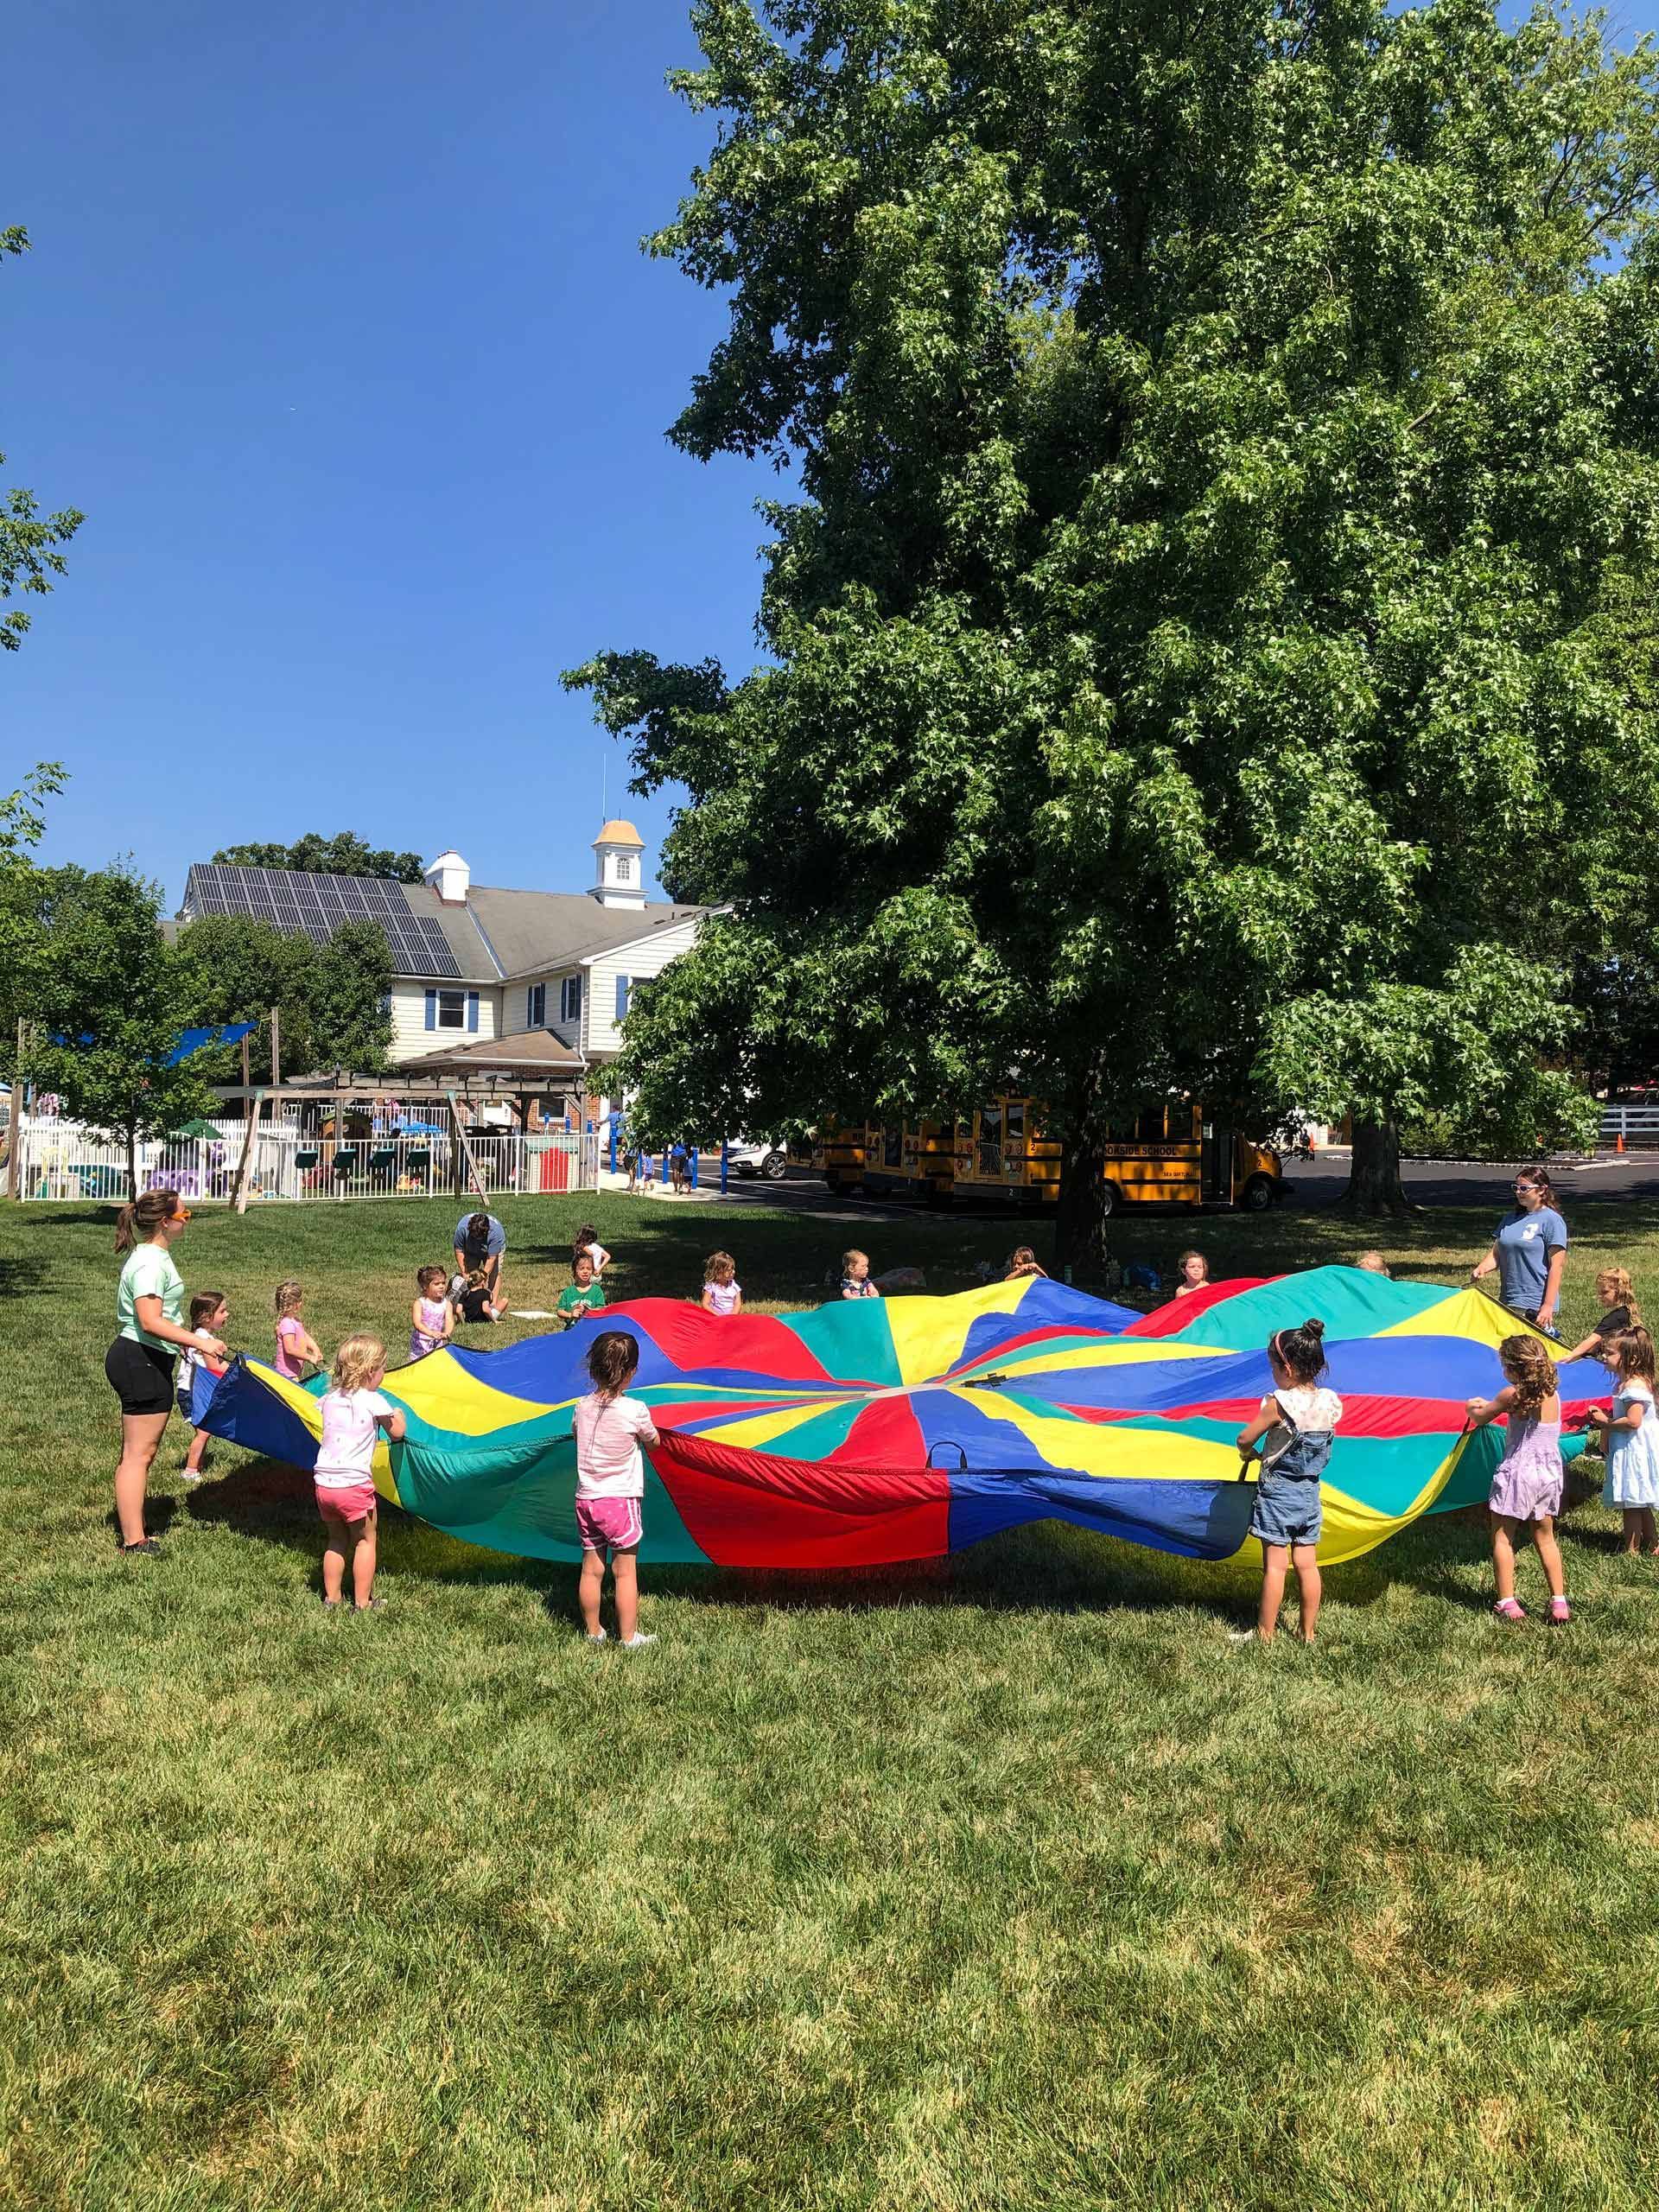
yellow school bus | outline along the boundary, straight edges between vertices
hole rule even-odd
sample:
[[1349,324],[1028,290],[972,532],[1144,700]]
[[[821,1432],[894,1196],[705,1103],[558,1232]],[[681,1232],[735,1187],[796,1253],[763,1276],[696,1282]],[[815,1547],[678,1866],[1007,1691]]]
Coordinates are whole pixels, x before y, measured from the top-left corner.
[[855,1191],[863,1187],[867,1157],[867,1132],[863,1127],[845,1126],[826,1129],[815,1135],[811,1155],[813,1170],[821,1175],[831,1192]]
[[931,1205],[949,1202],[954,1172],[955,1133],[953,1125],[931,1120],[869,1125],[865,1131],[862,1187],[868,1195],[914,1197]]
[[[1207,1203],[1266,1209],[1283,1194],[1282,1163],[1276,1154],[1217,1125],[1198,1102],[1176,1098],[1142,1113],[1133,1124],[1113,1131],[1104,1148],[1104,1210],[1109,1212],[1121,1205],[1201,1205]],[[1058,1203],[1062,1147],[1042,1132],[1040,1103],[1027,1097],[1002,1094],[957,1125],[952,1186],[953,1193],[982,1203],[1001,1198],[1033,1209]]]

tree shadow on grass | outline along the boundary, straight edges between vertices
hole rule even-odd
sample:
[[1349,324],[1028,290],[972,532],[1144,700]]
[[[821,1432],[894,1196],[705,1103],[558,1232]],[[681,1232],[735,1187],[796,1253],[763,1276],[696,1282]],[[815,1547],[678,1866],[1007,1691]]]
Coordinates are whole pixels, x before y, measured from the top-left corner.
[[35,1294],[48,1285],[48,1271],[44,1262],[32,1257],[10,1257],[0,1260],[0,1299],[22,1298]]

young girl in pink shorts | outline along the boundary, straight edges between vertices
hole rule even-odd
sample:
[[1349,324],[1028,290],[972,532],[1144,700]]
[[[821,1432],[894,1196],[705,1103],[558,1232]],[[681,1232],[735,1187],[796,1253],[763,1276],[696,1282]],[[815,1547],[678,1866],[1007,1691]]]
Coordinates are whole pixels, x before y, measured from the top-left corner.
[[375,1603],[372,1592],[377,1561],[378,1498],[372,1478],[372,1455],[380,1428],[397,1441],[405,1436],[405,1415],[379,1393],[387,1360],[384,1343],[371,1335],[358,1334],[343,1340],[336,1353],[329,1390],[321,1400],[321,1438],[315,1468],[315,1497],[327,1534],[323,1563],[323,1605],[330,1609],[340,1606],[347,1548],[352,1548],[354,1599],[357,1610],[367,1610]]
[[578,1597],[587,1636],[594,1643],[607,1640],[599,1616],[607,1548],[613,1569],[618,1639],[624,1649],[639,1649],[658,1640],[638,1630],[637,1552],[643,1533],[644,1465],[640,1446],[655,1446],[660,1440],[645,1402],[624,1395],[637,1370],[639,1352],[634,1337],[611,1330],[595,1337],[587,1359],[594,1389],[575,1405],[574,1420],[577,1465],[575,1516],[583,1554]]

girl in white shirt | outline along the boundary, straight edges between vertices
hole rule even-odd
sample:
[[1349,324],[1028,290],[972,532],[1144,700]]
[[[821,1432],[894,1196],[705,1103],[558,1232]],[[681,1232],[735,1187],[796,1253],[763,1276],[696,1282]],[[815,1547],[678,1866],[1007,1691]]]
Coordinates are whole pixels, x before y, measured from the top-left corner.
[[609,1330],[594,1338],[587,1362],[595,1388],[575,1406],[573,1421],[576,1453],[575,1522],[583,1553],[578,1599],[589,1642],[607,1640],[599,1616],[607,1550],[614,1574],[617,1632],[622,1649],[637,1649],[658,1640],[638,1630],[637,1552],[643,1537],[642,1510],[645,1478],[640,1445],[654,1446],[661,1441],[645,1402],[625,1394],[639,1366],[639,1347],[633,1336]]
[[352,1550],[354,1604],[359,1611],[374,1606],[373,1583],[377,1562],[378,1496],[372,1477],[373,1452],[382,1427],[391,1440],[401,1440],[405,1433],[405,1414],[379,1393],[387,1363],[385,1344],[372,1335],[357,1334],[344,1339],[335,1355],[330,1389],[321,1400],[321,1435],[314,1472],[315,1497],[327,1535],[323,1562],[323,1605],[331,1610],[341,1605],[346,1553]]

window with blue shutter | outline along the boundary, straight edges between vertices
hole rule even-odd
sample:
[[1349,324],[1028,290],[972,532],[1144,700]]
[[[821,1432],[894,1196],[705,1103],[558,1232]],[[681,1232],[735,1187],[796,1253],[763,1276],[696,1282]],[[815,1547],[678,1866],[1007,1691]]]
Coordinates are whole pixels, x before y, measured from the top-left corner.
[[561,1022],[570,1022],[580,1019],[582,1008],[582,978],[578,976],[563,978],[561,988]]
[[467,1027],[469,1032],[477,1033],[479,1027],[479,993],[475,990],[468,990],[467,996]]
[[625,976],[618,975],[615,984],[615,1004],[614,1019],[619,1025],[625,1018],[628,1009],[629,996],[632,979]]
[[424,995],[425,1005],[424,1027],[427,1031],[435,1031],[437,1027],[437,1007],[438,994],[435,988],[427,988]]

